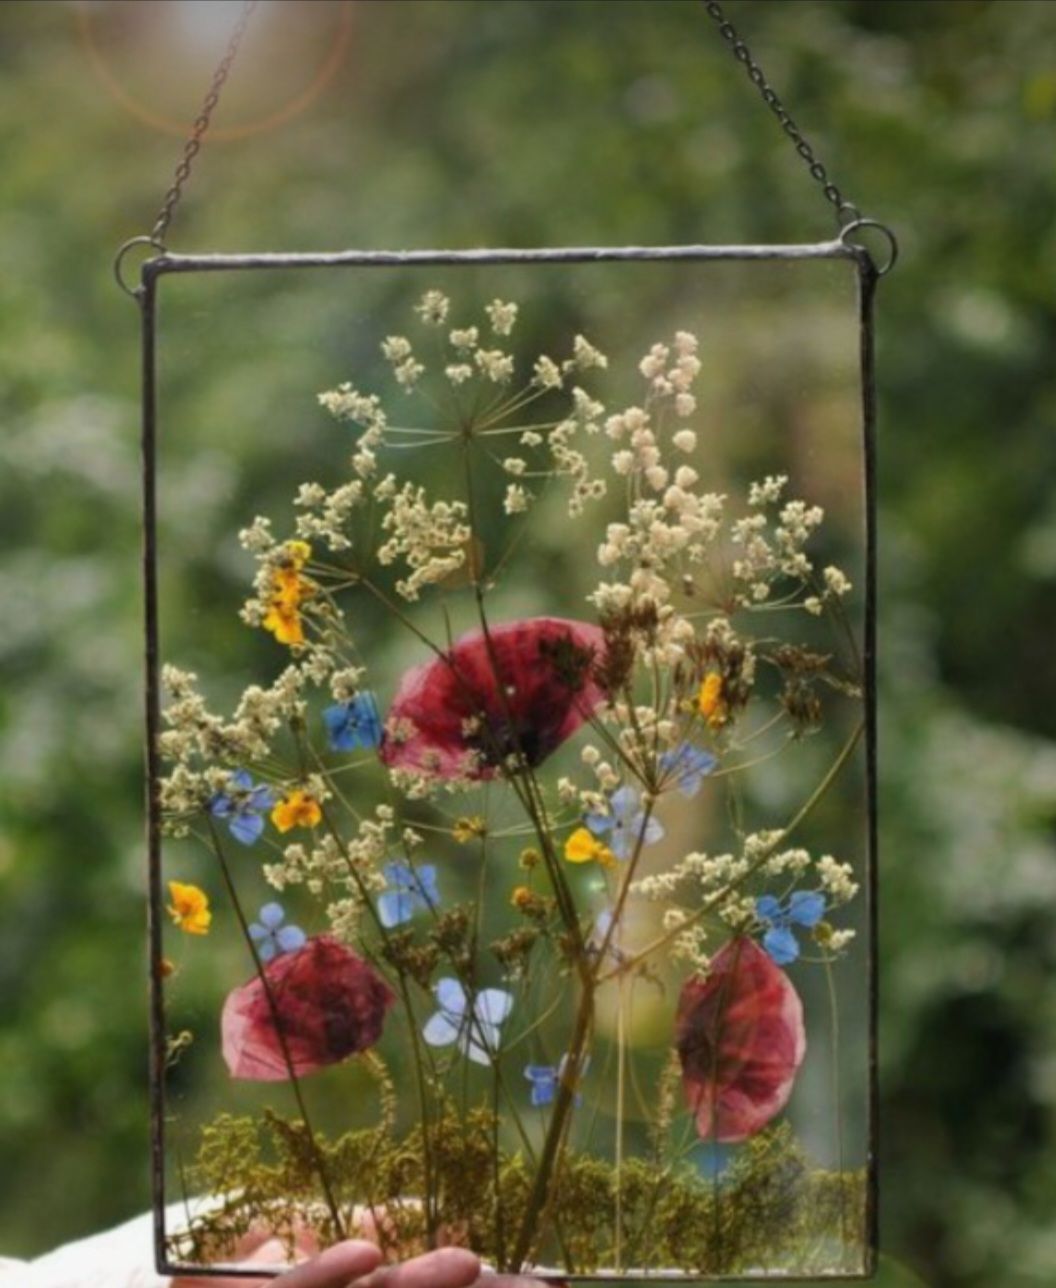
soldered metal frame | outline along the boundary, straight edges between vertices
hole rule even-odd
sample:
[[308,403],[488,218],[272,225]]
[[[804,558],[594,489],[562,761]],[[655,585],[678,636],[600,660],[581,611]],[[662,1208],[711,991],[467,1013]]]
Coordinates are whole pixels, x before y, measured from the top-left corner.
[[[869,250],[849,237],[853,224],[832,240],[815,243],[755,245],[702,245],[386,251],[358,250],[325,253],[180,254],[164,250],[141,263],[139,285],[129,290],[140,306],[142,332],[142,574],[145,635],[146,832],[149,896],[148,904],[151,1157],[154,1250],[157,1270],[162,1275],[256,1279],[284,1273],[286,1267],[227,1265],[198,1266],[170,1260],[166,1227],[165,1137],[166,1133],[166,1031],[164,1007],[161,770],[159,736],[161,729],[156,468],[158,423],[157,372],[157,309],[159,282],[170,275],[316,269],[320,270],[539,264],[545,265],[638,262],[730,262],[845,260],[857,277],[861,435],[863,457],[865,568],[863,627],[865,780],[867,792],[867,860],[864,887],[867,931],[868,1091],[864,1264],[861,1272],[839,1272],[824,1277],[832,1281],[862,1281],[875,1275],[878,1241],[877,1122],[877,1070],[878,1064],[876,602],[877,562],[876,491],[875,295],[877,283],[894,261],[878,267]],[[615,1282],[644,1279],[672,1283],[815,1282],[819,1276],[778,1272],[750,1276],[712,1276],[672,1271],[569,1274],[525,1268],[524,1273],[553,1282]],[[161,250],[150,238],[134,239]]]

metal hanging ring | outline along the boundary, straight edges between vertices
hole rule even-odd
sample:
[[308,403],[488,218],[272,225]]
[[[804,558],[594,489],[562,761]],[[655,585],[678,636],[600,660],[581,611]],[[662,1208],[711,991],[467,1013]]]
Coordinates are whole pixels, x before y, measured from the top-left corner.
[[152,234],[145,234],[133,237],[126,241],[117,251],[113,266],[114,277],[119,287],[132,298],[138,299],[142,291],[142,286],[130,286],[124,277],[123,268],[123,262],[126,255],[132,248],[141,245],[149,245],[163,255],[167,252],[165,245],[159,238]]
[[861,228],[875,229],[886,237],[889,245],[889,255],[885,262],[876,266],[877,276],[881,277],[890,272],[898,259],[899,245],[894,233],[888,226],[877,220],[858,216],[841,228],[838,239],[843,245],[863,250],[871,255],[867,247],[860,242],[849,240],[849,235]]

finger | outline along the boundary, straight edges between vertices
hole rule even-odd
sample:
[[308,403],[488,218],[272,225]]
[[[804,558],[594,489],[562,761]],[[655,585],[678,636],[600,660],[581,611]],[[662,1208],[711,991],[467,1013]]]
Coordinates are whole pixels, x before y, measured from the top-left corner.
[[566,1281],[558,1279],[544,1281],[526,1276],[484,1273],[475,1288],[568,1288]]
[[316,1248],[306,1249],[295,1243],[292,1254],[287,1243],[272,1236],[261,1244],[249,1256],[237,1258],[251,1265],[279,1265],[292,1262],[296,1264],[307,1261],[317,1250]]
[[380,1263],[381,1253],[373,1243],[357,1240],[337,1244],[305,1264],[270,1282],[283,1288],[347,1288],[352,1282],[370,1274]]
[[476,1282],[480,1274],[480,1261],[476,1255],[464,1249],[449,1247],[424,1254],[400,1264],[379,1269],[356,1288],[468,1288]]
[[[264,1227],[258,1227],[242,1238],[230,1260],[241,1265],[252,1266],[277,1266],[291,1263],[300,1265],[318,1252],[318,1239],[309,1231],[297,1230],[292,1256],[288,1243],[277,1238]],[[249,1280],[242,1278],[221,1278],[192,1276],[188,1278],[181,1277],[173,1280],[169,1288],[273,1288],[276,1282],[274,1278]]]

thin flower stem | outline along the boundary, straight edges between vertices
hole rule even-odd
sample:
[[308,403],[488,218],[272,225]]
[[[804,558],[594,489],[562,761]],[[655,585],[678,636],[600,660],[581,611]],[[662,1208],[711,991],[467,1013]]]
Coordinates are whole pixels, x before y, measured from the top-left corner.
[[[520,548],[529,530],[529,525],[526,519],[518,525],[516,530],[497,560],[489,576],[489,584],[495,584],[516,550]],[[552,476],[548,476],[546,484],[535,501],[535,505],[540,503],[547,492],[552,481]]]
[[549,1126],[518,1235],[508,1267],[516,1273],[526,1266],[531,1251],[540,1235],[543,1216],[552,1199],[551,1181],[569,1112],[574,1102],[575,1090],[582,1072],[583,1055],[594,1018],[594,988],[589,986],[583,989],[568,1052],[564,1074],[559,1083]]
[[214,851],[245,942],[251,954],[257,975],[265,995],[289,1080],[307,1135],[310,1150],[318,1173],[326,1204],[338,1239],[344,1239],[346,1232],[331,1186],[329,1175],[310,1120],[300,1084],[289,1049],[278,1004],[252,936],[220,842],[210,818],[207,822]]
[[479,429],[474,431],[474,438],[483,439],[495,437],[504,437],[523,434],[527,432],[537,432],[541,430],[553,430],[557,425],[559,421],[553,421],[530,424],[520,424],[498,428]]
[[595,972],[595,981],[600,982],[599,973],[621,918],[629,892],[644,846],[644,838],[653,813],[654,803],[651,799],[646,802],[642,815],[642,822],[633,852],[626,866],[607,930],[598,949],[597,956],[598,965]]
[[541,398],[548,391],[543,387],[537,387],[530,384],[523,387],[504,403],[498,402],[494,403],[481,414],[481,418],[474,426],[475,433],[488,428]]
[[[495,684],[512,734],[520,773],[509,776],[538,830],[539,841],[572,946],[573,957],[582,980],[583,990],[566,1064],[565,1075],[561,1080],[525,1214],[515,1244],[510,1264],[515,1270],[524,1263],[539,1233],[540,1216],[549,1205],[552,1192],[552,1179],[581,1071],[586,1039],[593,1022],[594,1006],[594,984],[573,899],[555,854],[544,803],[510,710],[486,612],[483,587],[479,575],[474,575],[474,591],[478,614]],[[463,453],[470,531],[476,531],[473,476],[468,443]]]
[[800,826],[826,794],[854,752],[864,730],[864,720],[857,725],[818,786],[804,804],[778,834],[773,842],[764,848],[742,875],[711,896],[680,925],[658,937],[616,969],[599,978],[599,984],[613,977],[623,969],[631,969],[671,942],[686,930],[697,924],[734,891],[738,889],[761,869],[776,850],[796,828]]
[[419,436],[425,438],[432,438],[450,440],[458,436],[456,431],[409,427],[400,427],[385,425],[385,434],[395,434],[407,436]]
[[772,728],[786,718],[787,712],[782,708],[776,714],[750,733],[738,739],[736,745],[738,749],[742,749],[750,743],[769,732]]
[[[431,1246],[436,1234],[436,1214],[431,1205],[432,1189],[430,1182],[432,1169],[431,1146],[429,1131],[429,1107],[420,1048],[418,1044],[417,1023],[404,970],[393,965],[397,980],[397,986],[407,1012],[412,1038],[422,1121],[423,1167],[426,1193],[424,1203],[428,1235]],[[389,937],[359,871],[348,856],[339,833],[325,807],[320,805],[322,817],[327,830],[341,852],[350,876],[357,889],[361,903],[373,921],[383,944],[388,944]],[[392,959],[386,958],[390,965]]]
[[[546,808],[529,760],[524,751],[508,699],[486,611],[484,588],[479,573],[475,573],[473,580],[475,602],[496,691],[514,743],[514,752],[518,762],[519,774],[510,777],[537,830],[538,838],[567,930],[572,940],[577,959],[582,959],[584,944],[573,898],[553,849],[552,830],[546,815]],[[467,440],[463,452],[468,517],[471,531],[476,532],[476,504],[471,457]],[[585,979],[589,972],[583,960],[579,966]],[[517,789],[518,780],[524,783],[524,793]]]
[[778,747],[750,760],[744,761],[720,770],[714,770],[708,777],[714,780],[739,774],[765,763],[783,754],[791,743],[795,741],[794,735],[789,734]]

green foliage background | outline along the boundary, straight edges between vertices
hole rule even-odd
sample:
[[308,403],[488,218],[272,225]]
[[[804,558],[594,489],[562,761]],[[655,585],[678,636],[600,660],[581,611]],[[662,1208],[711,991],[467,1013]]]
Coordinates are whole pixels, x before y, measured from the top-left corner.
[[[731,12],[834,173],[858,203],[899,230],[904,260],[881,288],[883,1241],[886,1252],[935,1285],[1046,1285],[1056,1281],[1054,1103],[1056,1096],[1056,746],[1056,670],[1049,661],[1056,618],[1056,367],[1055,4],[1031,0],[731,0]],[[109,277],[115,245],[149,225],[179,145],[122,110],[91,66],[72,4],[11,0],[0,7],[0,382],[5,468],[0,478],[0,604],[0,1185],[0,1249],[28,1255],[141,1210],[147,1201],[142,913],[135,311]],[[206,148],[170,241],[182,249],[819,239],[830,234],[830,213],[695,0],[363,0],[354,4],[351,47],[337,76],[309,108],[280,129]],[[185,119],[197,101],[224,30],[197,4],[147,4],[87,6],[98,49],[137,100]],[[260,115],[307,78],[333,34],[334,4],[288,5],[282,42],[249,41],[218,123]],[[221,403],[213,446],[182,461],[188,497],[213,496],[220,518],[231,469],[265,468],[244,439],[228,446]],[[255,405],[249,388],[224,391],[231,412]]]

